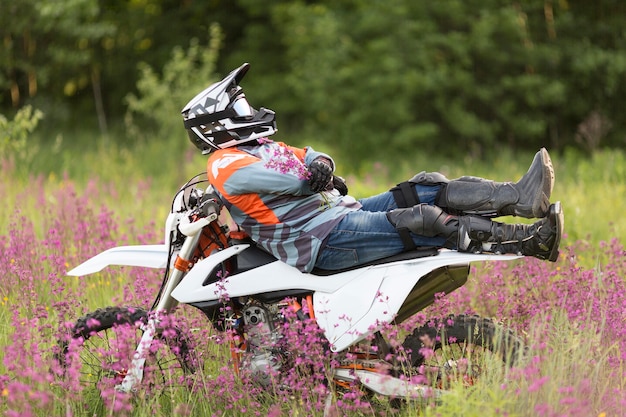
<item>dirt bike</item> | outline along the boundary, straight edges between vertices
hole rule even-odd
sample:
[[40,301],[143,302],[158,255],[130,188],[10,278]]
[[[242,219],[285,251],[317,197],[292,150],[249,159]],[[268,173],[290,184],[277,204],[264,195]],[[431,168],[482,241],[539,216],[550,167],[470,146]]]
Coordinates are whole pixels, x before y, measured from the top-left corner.
[[[521,348],[521,341],[513,332],[499,329],[492,320],[475,316],[457,315],[430,322],[410,330],[400,349],[388,341],[381,329],[386,325],[402,323],[432,304],[440,293],[448,294],[467,282],[471,262],[506,261],[521,258],[516,255],[477,254],[434,248],[423,248],[344,270],[303,272],[280,261],[234,229],[230,230],[222,219],[210,185],[198,175],[187,182],[176,194],[166,221],[163,244],[116,247],[102,252],[68,272],[72,277],[96,273],[111,264],[164,269],[163,282],[150,309],[118,307],[103,308],[86,315],[75,323],[68,340],[61,341],[61,362],[79,359],[81,372],[97,384],[105,379],[121,392],[135,391],[150,375],[167,373],[155,346],[160,343],[176,359],[177,367],[185,373],[200,369],[184,331],[168,323],[169,314],[181,303],[200,309],[218,330],[227,332],[231,340],[232,361],[235,373],[246,372],[256,383],[267,384],[289,364],[288,346],[280,345],[280,332],[289,319],[285,311],[293,312],[297,320],[314,321],[323,335],[328,350],[339,357],[328,378],[337,388],[356,383],[369,392],[385,396],[403,398],[430,395],[444,389],[442,380],[453,372],[468,381],[480,376],[480,365],[467,358],[479,349],[505,363],[513,360]],[[121,352],[112,335],[125,327],[131,331],[120,339],[138,338],[131,350]],[[417,382],[407,376],[418,373],[428,375],[428,382]],[[433,355],[424,355],[424,349],[441,353]]]

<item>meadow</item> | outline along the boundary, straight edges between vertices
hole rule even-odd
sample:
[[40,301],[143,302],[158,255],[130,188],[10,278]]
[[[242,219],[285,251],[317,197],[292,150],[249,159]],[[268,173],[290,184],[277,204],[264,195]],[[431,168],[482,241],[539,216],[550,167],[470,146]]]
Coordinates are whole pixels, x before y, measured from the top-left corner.
[[[203,371],[190,376],[183,386],[138,391],[130,396],[108,391],[101,396],[83,389],[77,377],[61,373],[54,357],[56,346],[79,316],[98,308],[113,305],[150,307],[160,282],[160,272],[136,268],[113,268],[87,277],[67,277],[65,272],[93,255],[113,246],[162,242],[162,228],[174,191],[189,177],[205,169],[205,158],[185,150],[164,161],[162,155],[170,155],[164,145],[145,143],[132,148],[103,143],[77,149],[62,146],[34,152],[27,160],[8,155],[0,159],[0,192],[4,199],[0,211],[0,338],[3,360],[0,366],[0,410],[6,416],[297,416],[322,415],[327,390],[319,380],[305,373],[294,376],[289,393],[276,389],[264,390],[241,382],[229,367],[229,353],[225,339],[195,312],[182,307],[177,318],[192,336],[204,362]],[[552,155],[557,178],[552,200],[561,200],[565,210],[566,228],[559,261],[553,264],[532,259],[475,265],[466,286],[437,301],[423,313],[429,317],[455,313],[479,314],[494,319],[519,333],[529,348],[524,361],[511,370],[493,370],[471,387],[456,383],[440,403],[409,404],[398,412],[384,399],[361,397],[356,390],[340,397],[330,410],[332,415],[515,416],[626,416],[626,254],[623,244],[626,240],[626,154],[620,150],[581,155],[574,152]],[[502,153],[488,163],[468,158],[458,161],[441,160],[418,154],[392,168],[374,163],[353,170],[338,162],[338,171],[346,177],[353,195],[360,197],[385,190],[419,170],[441,171],[450,177],[473,175],[497,179],[518,179],[525,171],[533,155]],[[301,347],[315,364],[327,360],[312,343]]]

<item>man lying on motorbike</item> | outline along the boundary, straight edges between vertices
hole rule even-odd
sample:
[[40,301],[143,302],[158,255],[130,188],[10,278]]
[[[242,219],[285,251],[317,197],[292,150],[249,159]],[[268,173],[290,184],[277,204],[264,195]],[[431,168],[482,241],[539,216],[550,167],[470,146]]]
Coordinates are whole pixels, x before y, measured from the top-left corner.
[[[182,112],[185,126],[193,144],[209,156],[207,171],[210,182],[234,220],[255,242],[281,260],[305,272],[318,268],[332,270],[347,268],[390,256],[418,247],[432,246],[466,252],[513,253],[556,262],[563,224],[563,214],[559,203],[551,205],[549,201],[554,182],[554,172],[548,152],[542,148],[535,156],[526,174],[518,182],[496,182],[475,177],[466,177],[450,180],[441,174],[423,172],[381,194],[357,200],[348,195],[345,183],[333,174],[334,163],[331,157],[308,147],[300,149],[267,139],[277,131],[274,111],[263,108],[257,111],[250,106],[239,84],[250,66],[245,63],[219,82],[208,87],[188,103]],[[493,217],[507,215],[540,219],[533,224],[508,224],[492,221]]]

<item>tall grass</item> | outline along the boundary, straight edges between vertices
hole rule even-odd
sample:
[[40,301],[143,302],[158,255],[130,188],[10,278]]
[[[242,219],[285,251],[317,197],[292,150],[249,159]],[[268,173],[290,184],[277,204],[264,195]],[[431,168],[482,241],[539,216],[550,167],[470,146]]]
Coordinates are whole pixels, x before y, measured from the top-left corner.
[[[197,312],[184,308],[177,314],[202,354],[204,370],[190,377],[186,387],[177,386],[165,395],[152,395],[144,390],[129,396],[111,392],[103,398],[88,396],[75,381],[60,377],[54,357],[56,343],[79,315],[107,305],[149,306],[160,282],[159,272],[137,268],[112,268],[89,277],[66,277],[66,270],[112,245],[161,242],[161,227],[175,189],[187,177],[204,169],[204,159],[182,152],[167,162],[165,149],[145,144],[131,151],[118,145],[83,149],[80,159],[59,147],[55,152],[56,161],[46,161],[43,154],[34,155],[33,164],[49,167],[38,172],[7,160],[2,161],[0,244],[0,344],[4,356],[0,371],[0,409],[7,416],[107,415],[152,416],[322,415],[326,389],[306,368],[324,366],[325,352],[316,350],[314,329],[302,329],[312,340],[303,338],[310,360],[290,381],[291,390],[288,394],[277,388],[265,390],[243,383],[228,367],[229,354],[223,335],[213,329]],[[561,199],[566,210],[566,235],[560,260],[555,264],[528,259],[512,263],[496,263],[474,266],[468,284],[432,306],[426,313],[437,316],[449,313],[475,313],[494,318],[523,335],[530,347],[529,360],[509,372],[496,372],[469,388],[458,383],[439,404],[409,405],[400,415],[527,416],[609,416],[626,414],[626,281],[624,199],[624,156],[622,152],[600,153],[587,159],[571,154],[553,157],[557,175],[554,199]],[[417,156],[416,161],[390,170],[375,165],[354,173],[339,164],[356,197],[383,190],[421,170],[439,170],[452,177],[468,174],[500,179],[515,179],[524,173],[532,155],[517,158],[505,152],[488,164],[465,160],[458,165]],[[355,392],[339,398],[330,411],[335,415],[371,415],[391,412],[392,404],[382,399],[361,397]]]

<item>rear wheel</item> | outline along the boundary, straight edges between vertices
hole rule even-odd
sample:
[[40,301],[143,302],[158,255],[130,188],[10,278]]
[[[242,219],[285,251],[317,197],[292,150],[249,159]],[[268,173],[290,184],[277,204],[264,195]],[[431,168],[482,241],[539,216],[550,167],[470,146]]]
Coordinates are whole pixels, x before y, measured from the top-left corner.
[[482,376],[488,371],[513,365],[518,358],[523,348],[522,341],[514,333],[495,324],[492,320],[475,316],[457,315],[434,321],[417,329],[405,339],[403,344],[405,351],[409,352],[410,361],[413,369],[428,377],[429,381],[440,388],[447,388],[452,381],[460,381],[471,386],[477,378]]
[[[101,392],[113,388],[122,382],[128,371],[143,332],[142,327],[148,320],[148,313],[142,309],[115,307],[110,307],[97,310],[84,316],[77,321],[68,339],[60,342],[59,362],[68,374],[74,372],[84,390],[96,390]],[[160,391],[184,384],[185,374],[195,371],[195,367],[188,340],[177,328],[167,325],[157,330],[157,334],[149,349],[144,366],[144,376],[141,386],[151,390]]]

